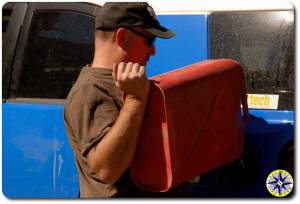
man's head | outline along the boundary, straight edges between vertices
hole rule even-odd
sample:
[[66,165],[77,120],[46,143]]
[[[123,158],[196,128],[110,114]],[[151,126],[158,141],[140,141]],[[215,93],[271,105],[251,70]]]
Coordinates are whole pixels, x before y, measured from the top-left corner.
[[110,32],[114,33],[113,38],[118,47],[124,51],[124,62],[128,61],[137,62],[141,64],[145,64],[150,56],[155,54],[154,41],[156,37],[163,38],[170,38],[176,35],[175,33],[160,25],[152,8],[145,2],[109,2],[104,4],[96,18],[96,29],[104,33]]

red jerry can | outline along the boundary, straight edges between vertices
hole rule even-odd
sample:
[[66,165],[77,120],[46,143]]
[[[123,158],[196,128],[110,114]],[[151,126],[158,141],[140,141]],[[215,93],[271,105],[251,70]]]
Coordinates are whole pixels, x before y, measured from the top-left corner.
[[[163,192],[167,191],[172,187],[240,158],[243,149],[244,137],[244,125],[248,115],[247,99],[246,94],[244,75],[241,65],[234,61],[229,59],[219,59],[200,62],[163,74],[155,76],[151,78],[151,87],[147,106],[139,140],[135,156],[131,165],[131,174],[134,182],[139,188],[150,191]],[[243,115],[241,112],[241,103],[243,107]]]

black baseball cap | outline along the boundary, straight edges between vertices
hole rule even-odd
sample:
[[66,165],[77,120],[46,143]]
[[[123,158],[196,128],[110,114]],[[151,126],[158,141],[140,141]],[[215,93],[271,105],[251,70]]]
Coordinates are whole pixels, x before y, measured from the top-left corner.
[[110,31],[114,30],[118,28],[143,27],[146,31],[154,36],[167,39],[175,36],[174,32],[160,25],[160,24],[152,7],[146,2],[106,2],[102,7],[96,17],[96,29],[106,31]]

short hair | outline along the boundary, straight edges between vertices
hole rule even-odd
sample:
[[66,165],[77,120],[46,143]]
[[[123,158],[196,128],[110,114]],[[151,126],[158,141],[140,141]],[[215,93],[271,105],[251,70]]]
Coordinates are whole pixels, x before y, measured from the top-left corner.
[[115,36],[115,31],[105,31],[96,29],[95,36],[96,40],[97,38],[102,41],[106,41],[113,40],[114,34]]

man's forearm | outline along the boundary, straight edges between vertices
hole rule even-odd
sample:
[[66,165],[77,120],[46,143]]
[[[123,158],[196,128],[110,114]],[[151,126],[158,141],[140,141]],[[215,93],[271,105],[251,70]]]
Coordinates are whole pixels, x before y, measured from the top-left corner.
[[98,176],[106,183],[113,183],[119,179],[122,175],[124,171],[128,168],[134,155],[136,148],[140,131],[141,126],[143,121],[144,113],[146,102],[141,102],[130,97],[126,97],[124,104],[120,112],[119,116],[114,124],[111,129],[97,145],[89,152],[88,157],[89,164]]

